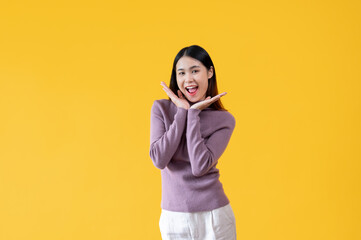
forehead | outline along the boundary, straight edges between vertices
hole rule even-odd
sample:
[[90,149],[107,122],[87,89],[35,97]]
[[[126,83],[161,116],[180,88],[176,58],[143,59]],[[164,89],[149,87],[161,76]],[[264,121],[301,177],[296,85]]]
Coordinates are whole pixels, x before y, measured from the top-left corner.
[[176,70],[181,69],[188,69],[193,66],[196,66],[203,67],[203,64],[198,60],[188,56],[182,56],[178,61],[176,65]]

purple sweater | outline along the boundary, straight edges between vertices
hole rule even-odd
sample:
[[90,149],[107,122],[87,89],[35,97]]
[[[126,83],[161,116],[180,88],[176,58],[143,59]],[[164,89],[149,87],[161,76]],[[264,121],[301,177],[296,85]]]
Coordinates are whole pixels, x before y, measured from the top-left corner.
[[235,126],[235,118],[227,111],[221,111],[208,108],[203,110],[195,109],[186,109],[178,107],[168,99],[162,99],[160,100],[155,100],[151,109],[150,150],[150,156],[155,166],[161,170],[162,184],[162,195],[161,208],[169,211],[188,212],[209,211],[226,205],[230,202],[224,192],[222,184],[219,180],[219,171],[216,167],[218,160],[224,151],[230,139]]

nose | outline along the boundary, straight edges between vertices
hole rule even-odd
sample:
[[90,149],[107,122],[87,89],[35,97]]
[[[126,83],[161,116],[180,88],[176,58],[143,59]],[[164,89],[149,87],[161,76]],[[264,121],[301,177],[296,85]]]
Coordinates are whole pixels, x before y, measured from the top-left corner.
[[185,78],[185,82],[192,82],[193,80],[193,78],[191,74],[186,74]]

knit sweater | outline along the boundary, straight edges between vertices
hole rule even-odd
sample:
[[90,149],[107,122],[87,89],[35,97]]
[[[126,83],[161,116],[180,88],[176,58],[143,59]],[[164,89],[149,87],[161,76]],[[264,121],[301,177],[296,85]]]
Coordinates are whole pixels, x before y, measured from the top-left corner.
[[190,212],[209,211],[226,205],[230,202],[224,191],[222,184],[219,180],[220,174],[216,166],[230,139],[235,126],[235,119],[232,114],[227,111],[215,110],[209,107],[203,110],[195,109],[188,109],[178,107],[171,101],[167,99],[154,100],[151,110],[150,149],[149,153],[155,167],[161,169],[162,185],[162,193],[161,208],[169,211],[186,212]]

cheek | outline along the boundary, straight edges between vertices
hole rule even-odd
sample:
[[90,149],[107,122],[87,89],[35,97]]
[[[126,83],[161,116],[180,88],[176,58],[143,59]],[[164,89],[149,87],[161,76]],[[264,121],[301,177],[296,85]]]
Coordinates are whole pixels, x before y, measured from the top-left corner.
[[207,91],[208,87],[208,82],[204,82],[202,85],[202,89],[203,91]]
[[183,88],[183,81],[177,79],[177,82],[178,88],[182,90]]

